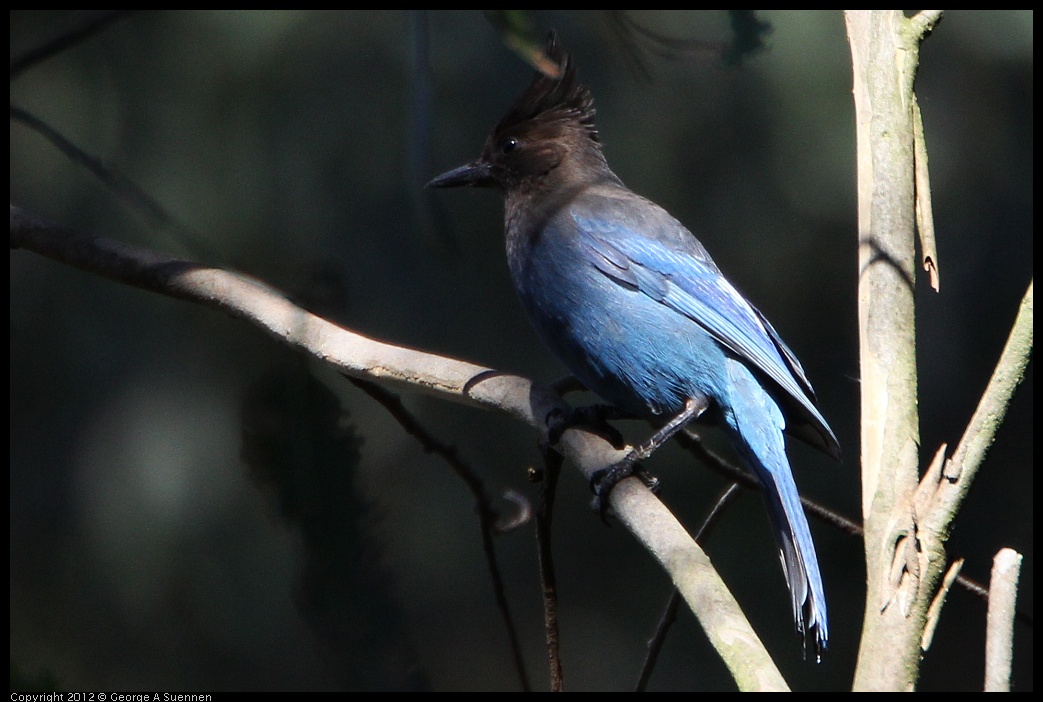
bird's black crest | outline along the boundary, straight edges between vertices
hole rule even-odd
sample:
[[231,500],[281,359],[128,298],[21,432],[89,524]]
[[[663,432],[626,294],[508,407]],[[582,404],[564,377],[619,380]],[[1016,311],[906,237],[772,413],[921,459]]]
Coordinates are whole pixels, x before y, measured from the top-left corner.
[[595,114],[592,95],[586,86],[578,82],[573,61],[561,45],[553,30],[548,37],[545,53],[561,70],[560,78],[551,78],[539,71],[526,90],[499,123],[494,131],[498,133],[537,119],[541,122],[565,121],[573,122],[582,127],[593,141],[599,141],[594,119]]

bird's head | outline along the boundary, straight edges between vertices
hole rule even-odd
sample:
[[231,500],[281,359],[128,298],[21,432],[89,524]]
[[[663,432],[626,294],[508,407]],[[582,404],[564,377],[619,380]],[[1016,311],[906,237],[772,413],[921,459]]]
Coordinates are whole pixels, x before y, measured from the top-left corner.
[[593,99],[587,87],[578,82],[572,60],[552,31],[544,48],[547,55],[559,68],[559,77],[552,78],[539,71],[528,87],[488,136],[479,159],[438,176],[427,184],[428,189],[466,186],[479,187],[498,187],[509,192],[552,175],[563,165],[582,162],[585,156],[594,155],[596,161],[603,163],[594,117]]

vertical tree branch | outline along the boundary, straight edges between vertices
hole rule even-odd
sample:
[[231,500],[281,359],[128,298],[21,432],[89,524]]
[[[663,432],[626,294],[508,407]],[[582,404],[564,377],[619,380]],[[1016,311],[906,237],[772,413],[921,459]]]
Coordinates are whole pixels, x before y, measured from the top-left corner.
[[995,555],[990,586],[986,646],[986,665],[985,692],[1010,691],[1010,684],[1013,632],[1017,586],[1020,575],[1022,555],[1011,549],[1003,548]]
[[944,557],[940,544],[924,544],[918,536],[912,498],[917,487],[919,434],[914,310],[916,209],[913,104],[913,86],[921,37],[929,26],[906,19],[901,11],[846,11],[846,21],[853,62],[858,154],[858,236],[862,475],[867,575],[867,597],[863,635],[855,681],[856,689],[912,689],[917,679],[921,635],[938,570],[924,567],[926,561]]

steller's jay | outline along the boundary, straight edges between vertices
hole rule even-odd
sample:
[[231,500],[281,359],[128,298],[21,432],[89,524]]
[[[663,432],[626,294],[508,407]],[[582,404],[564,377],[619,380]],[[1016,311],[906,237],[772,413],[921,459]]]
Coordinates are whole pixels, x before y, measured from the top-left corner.
[[819,660],[828,640],[826,605],[814,545],[785,451],[784,431],[839,459],[838,442],[817,408],[814,393],[797,359],[765,318],[725,278],[696,237],[661,207],[629,190],[609,168],[596,131],[591,93],[576,80],[573,64],[552,33],[546,51],[562,70],[558,80],[539,74],[487,138],[480,159],[434,178],[427,187],[485,186],[501,188],[505,197],[506,246],[510,274],[537,334],[588,388],[624,411],[644,417],[669,419],[654,436],[594,482],[602,506],[612,485],[635,471],[635,463],[699,415],[721,425],[741,458],[761,483],[791,596],[795,625]]

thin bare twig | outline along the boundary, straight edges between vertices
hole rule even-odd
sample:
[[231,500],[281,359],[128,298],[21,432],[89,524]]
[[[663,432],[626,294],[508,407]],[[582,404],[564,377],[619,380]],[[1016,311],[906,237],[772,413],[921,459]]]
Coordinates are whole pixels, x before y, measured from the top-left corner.
[[563,671],[560,654],[557,608],[558,602],[556,580],[552,551],[551,529],[553,518],[553,509],[557,484],[561,469],[563,458],[558,452],[546,445],[543,450],[544,467],[540,499],[536,517],[536,527],[539,567],[542,587],[547,651],[550,676],[550,690],[557,692],[564,691]]
[[24,71],[45,60],[88,38],[102,29],[115,20],[132,14],[135,10],[121,10],[117,11],[105,11],[89,19],[83,24],[53,38],[41,45],[25,52],[11,61],[10,68],[10,76],[12,80]]
[[928,164],[928,157],[924,132],[922,114],[914,92],[912,101],[913,115],[915,183],[916,195],[916,222],[920,241],[922,266],[929,276],[930,285],[935,292],[940,292],[940,266],[937,250]]
[[[678,589],[674,587],[655,631],[648,644],[648,652],[635,687],[636,692],[645,691],[652,672],[669,630],[677,619],[677,612],[682,600]],[[726,510],[741,494],[741,486],[734,481],[723,492],[695,536],[695,542],[702,545],[723,516]]]
[[517,631],[506,595],[503,578],[496,556],[493,536],[500,531],[497,522],[499,517],[484,489],[483,481],[469,464],[461,458],[456,447],[433,436],[405,406],[397,395],[370,381],[345,375],[349,381],[383,406],[408,434],[416,439],[427,453],[434,453],[446,461],[471,492],[476,504],[484,552],[493,586],[494,595],[507,632],[514,662],[523,691],[531,691]]
[[45,121],[24,109],[10,105],[10,117],[40,134],[71,161],[84,167],[104,185],[110,189],[118,199],[130,209],[141,214],[171,234],[186,251],[195,255],[208,258],[216,258],[214,250],[202,243],[202,238],[196,235],[167,211],[165,207],[138,185],[112,167],[104,163],[98,158],[82,149]]

